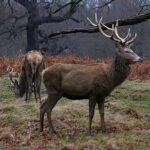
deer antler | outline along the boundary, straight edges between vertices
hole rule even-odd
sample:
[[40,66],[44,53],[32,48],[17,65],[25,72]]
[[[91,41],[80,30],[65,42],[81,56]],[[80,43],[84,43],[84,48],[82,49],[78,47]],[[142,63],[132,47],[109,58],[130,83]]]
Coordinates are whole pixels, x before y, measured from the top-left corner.
[[[113,40],[121,43],[124,44],[128,45],[132,43],[135,39],[137,35],[136,33],[135,35],[132,39],[131,36],[130,29],[129,27],[127,35],[123,38],[118,34],[118,28],[117,30],[118,24],[118,20],[117,20],[115,25],[113,24],[112,23],[112,28],[111,28],[107,26],[103,23],[102,22],[102,16],[99,20],[98,22],[98,18],[96,12],[95,15],[95,23],[94,23],[88,18],[87,18],[89,22],[90,22],[92,26],[97,27],[98,27],[100,32],[105,36],[108,38],[112,39]],[[111,35],[106,34],[102,29],[102,27],[108,29],[106,30],[110,30],[112,32]]]
[[[110,28],[102,23],[102,16],[99,20],[98,22],[98,18],[96,12],[95,15],[95,23],[93,23],[87,16],[88,21],[90,22],[92,26],[98,27],[100,32],[106,37],[118,42],[120,42],[120,39],[118,39],[114,37],[115,32],[115,28],[113,23],[112,26],[112,28]],[[112,31],[112,34],[110,35],[106,34],[102,29],[102,26],[107,29]]]
[[131,44],[136,38],[137,37],[137,33],[135,33],[134,37],[130,40],[127,41],[126,44],[127,45]]
[[[14,83],[15,85],[15,82],[12,77],[12,73],[14,69],[9,66],[7,67],[7,71],[9,71],[9,77],[13,85]],[[10,71],[8,70],[11,69]]]

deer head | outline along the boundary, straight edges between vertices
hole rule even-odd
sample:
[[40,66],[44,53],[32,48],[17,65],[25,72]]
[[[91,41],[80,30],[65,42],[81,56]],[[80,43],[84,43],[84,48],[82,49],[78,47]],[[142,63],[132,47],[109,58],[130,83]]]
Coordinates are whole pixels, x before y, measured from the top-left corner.
[[[133,43],[137,36],[137,35],[136,33],[134,37],[132,37],[130,32],[130,28],[129,27],[127,35],[123,38],[118,34],[118,28],[117,30],[118,24],[118,20],[117,20],[115,25],[113,24],[112,23],[112,28],[111,28],[107,26],[103,23],[102,22],[102,17],[101,17],[98,22],[97,14],[95,14],[95,23],[94,23],[88,18],[87,18],[91,25],[95,27],[98,27],[99,31],[106,37],[111,39],[111,40],[115,41],[116,47],[117,48],[116,55],[120,57],[126,64],[132,64],[137,62],[142,61],[141,57],[139,57],[136,53],[135,54],[131,48],[130,48],[132,43]],[[109,35],[104,32],[102,28],[106,28],[107,30],[111,31],[111,35]]]

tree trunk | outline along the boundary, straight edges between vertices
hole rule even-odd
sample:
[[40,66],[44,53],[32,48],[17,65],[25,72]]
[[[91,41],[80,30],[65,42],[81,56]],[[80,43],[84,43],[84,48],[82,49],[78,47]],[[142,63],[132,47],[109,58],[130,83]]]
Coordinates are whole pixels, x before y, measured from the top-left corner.
[[39,49],[38,34],[38,26],[34,25],[33,26],[29,25],[28,27],[27,25],[27,51],[26,49],[27,52],[34,49]]

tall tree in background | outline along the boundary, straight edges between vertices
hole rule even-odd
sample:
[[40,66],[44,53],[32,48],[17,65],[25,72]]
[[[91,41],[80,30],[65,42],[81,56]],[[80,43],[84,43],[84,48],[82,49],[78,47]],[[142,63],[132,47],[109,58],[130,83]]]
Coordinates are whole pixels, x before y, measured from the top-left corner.
[[[65,0],[17,0],[4,0],[0,3],[2,4],[2,2],[10,9],[10,13],[7,18],[3,20],[3,23],[11,20],[11,24],[7,29],[0,34],[4,34],[7,33],[11,36],[15,36],[15,31],[20,29],[21,30],[26,30],[27,36],[27,51],[33,49],[38,49],[39,47],[39,35],[43,36],[42,35],[42,33],[39,29],[39,26],[46,23],[59,23],[64,21],[68,19],[71,19],[76,21],[72,16],[76,11],[79,4],[82,0],[70,0],[67,4]],[[18,6],[18,8],[16,7],[16,3],[21,5],[25,10],[22,14],[18,14],[17,9],[21,7]],[[22,25],[18,25],[17,23],[22,19],[26,19],[26,23]]]
[[[28,50],[41,48],[45,46],[50,54],[58,54],[62,52],[65,48],[69,47],[69,49],[74,50],[71,52],[78,52],[81,54],[91,56],[91,53],[88,54],[88,49],[99,49],[98,47],[102,49],[109,48],[111,52],[111,48],[105,44],[105,39],[99,40],[98,42],[97,37],[93,42],[93,35],[89,36],[85,36],[78,34],[78,36],[72,35],[68,36],[61,36],[63,35],[72,33],[94,33],[98,31],[96,28],[90,28],[87,22],[86,17],[93,17],[95,10],[98,14],[98,16],[103,16],[106,21],[108,26],[111,26],[119,17],[119,25],[123,26],[127,25],[131,25],[135,24],[140,23],[150,18],[150,12],[149,8],[150,1],[148,0],[89,0],[0,0],[0,36],[0,40],[5,41],[0,43],[0,47],[3,47],[3,51],[2,55],[9,54],[6,51],[10,52],[11,48],[14,51],[18,50],[19,48]],[[113,20],[110,23],[109,20]],[[9,41],[6,41],[7,37]],[[95,45],[98,45],[96,48]],[[140,33],[143,34],[143,32]]]

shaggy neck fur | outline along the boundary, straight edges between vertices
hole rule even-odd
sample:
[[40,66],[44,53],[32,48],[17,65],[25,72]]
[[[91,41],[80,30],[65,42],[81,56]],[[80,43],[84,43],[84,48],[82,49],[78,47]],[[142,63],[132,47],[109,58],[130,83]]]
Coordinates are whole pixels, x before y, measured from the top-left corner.
[[112,84],[112,87],[115,87],[123,82],[128,76],[130,72],[130,68],[129,64],[127,64],[125,59],[120,56],[116,56],[114,60],[110,66],[109,65],[108,73],[110,84]]

